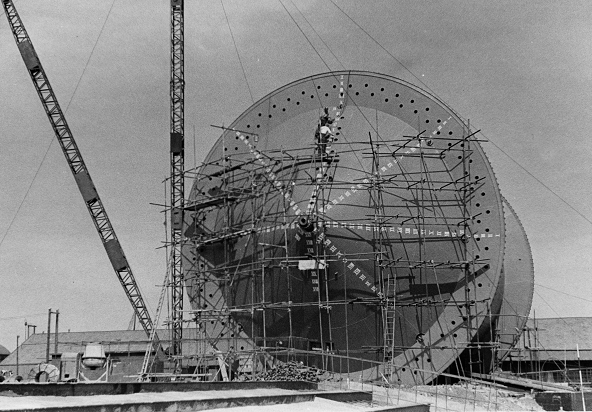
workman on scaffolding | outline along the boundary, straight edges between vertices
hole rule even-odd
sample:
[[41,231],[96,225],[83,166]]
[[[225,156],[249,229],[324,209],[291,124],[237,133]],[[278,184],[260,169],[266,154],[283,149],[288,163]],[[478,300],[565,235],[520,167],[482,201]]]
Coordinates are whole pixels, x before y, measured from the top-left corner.
[[320,117],[319,124],[315,133],[315,136],[318,147],[318,152],[321,157],[327,155],[326,150],[328,142],[330,141],[333,135],[330,126],[333,123],[334,119],[330,118],[328,110],[325,106],[323,115]]

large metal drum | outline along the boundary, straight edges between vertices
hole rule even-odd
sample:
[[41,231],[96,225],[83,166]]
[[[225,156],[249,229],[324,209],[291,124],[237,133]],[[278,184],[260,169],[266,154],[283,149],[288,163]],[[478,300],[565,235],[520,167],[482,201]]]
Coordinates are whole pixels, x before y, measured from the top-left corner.
[[[225,129],[197,172],[185,214],[184,270],[192,307],[208,329],[206,335],[219,350],[275,347],[343,355],[359,360],[347,363],[347,371],[369,369],[360,359],[386,363],[380,371],[388,380],[412,383],[430,382],[463,356],[468,358],[457,368],[483,372],[490,368],[490,360],[480,359],[478,351],[470,350],[494,340],[489,336],[502,306],[505,229],[502,199],[492,169],[473,131],[447,105],[429,93],[396,78],[368,72],[344,71],[317,75],[291,83],[262,98]],[[318,134],[319,120],[333,131],[326,141]],[[344,363],[331,362],[322,366],[341,372],[345,371]],[[323,119],[325,107],[332,122]]]

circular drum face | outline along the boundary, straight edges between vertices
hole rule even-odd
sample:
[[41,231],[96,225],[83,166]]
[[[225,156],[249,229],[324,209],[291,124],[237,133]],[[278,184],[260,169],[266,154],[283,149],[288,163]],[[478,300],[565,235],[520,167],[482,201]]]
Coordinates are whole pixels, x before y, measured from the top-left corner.
[[[184,271],[191,301],[219,348],[292,348],[310,353],[345,355],[358,361],[338,362],[336,357],[320,366],[337,371],[369,370],[375,360],[391,366],[381,372],[395,382],[429,382],[453,363],[468,348],[487,335],[502,302],[502,270],[504,243],[504,222],[501,198],[492,169],[473,131],[441,101],[422,90],[396,78],[368,72],[330,72],[300,80],[275,91],[254,104],[223,132],[196,174],[185,214]],[[486,367],[475,358],[468,360],[473,370]]]
[[516,213],[507,200],[502,197],[506,231],[503,272],[504,282],[504,291],[502,304],[499,313],[499,317],[496,327],[498,331],[498,339],[499,343],[498,358],[500,362],[510,355],[512,349],[520,337],[523,329],[527,324],[528,317],[532,303],[534,291],[534,264],[532,258],[532,254],[525,230]]

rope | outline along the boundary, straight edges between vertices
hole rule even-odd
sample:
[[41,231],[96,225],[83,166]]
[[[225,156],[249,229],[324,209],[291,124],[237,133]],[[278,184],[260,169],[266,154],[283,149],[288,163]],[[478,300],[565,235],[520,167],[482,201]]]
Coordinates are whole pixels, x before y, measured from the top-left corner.
[[438,97],[435,92],[434,92],[418,77],[398,59],[383,46],[367,31],[362,27],[350,16],[340,7],[332,0],[328,0],[342,13],[357,27],[371,39],[375,43],[386,53],[394,60],[399,64],[419,82],[428,90],[434,95]]
[[344,65],[335,54],[319,34],[315,29],[313,26],[298,7],[292,0],[290,0],[294,8],[295,8],[310,27],[329,52],[341,66],[345,71],[345,67]]
[[581,217],[588,223],[592,224],[592,220],[579,211],[572,205],[549,187],[512,157],[494,142],[483,133],[481,133],[488,141],[490,143],[501,152],[515,164],[537,182],[551,193],[558,199],[567,206],[574,212]]
[[553,311],[558,319],[561,319],[572,332],[574,336],[577,334],[576,330],[569,325],[565,319],[565,317],[560,316],[556,310],[548,303],[535,289],[535,292],[542,301]]
[[54,138],[50,140],[50,142],[38,167],[35,173],[33,178],[28,186],[25,194],[21,200],[18,207],[0,241],[0,249],[4,242],[18,215],[28,196],[37,177],[48,154],[52,144],[55,139],[55,135]]
[[231,28],[226,10],[223,3],[223,0],[220,0],[220,1],[229,30],[234,46],[241,68],[247,87],[250,96],[253,104],[255,102],[247,77],[245,69],[243,65],[242,60],[240,56],[233,32]]
[[580,297],[580,296],[573,295],[556,289],[551,288],[547,286],[542,285],[537,283],[535,283],[535,286],[541,287],[556,292],[561,293],[568,296],[582,300],[587,302],[591,302],[592,304],[592,300]]
[[[448,105],[449,104],[426,85],[426,84],[398,59],[375,39],[371,34],[367,31],[340,7],[336,4],[334,0],[328,0],[342,13],[357,27],[394,60],[399,64],[431,93],[440,100]],[[579,211],[572,205],[540,180],[506,152],[502,149],[482,132],[480,133],[496,148],[537,182],[551,193],[574,212],[581,217],[588,223],[592,224],[592,220]]]
[[116,0],[113,0],[107,15],[104,21],[98,36],[87,60],[84,68],[80,77],[79,78],[71,98],[66,107],[65,113],[67,112],[70,105],[74,99],[79,86],[85,74],[95,50],[96,46],[97,46],[113,8]]
[[19,319],[33,318],[42,316],[47,314],[47,312],[42,312],[40,313],[36,313],[32,314],[15,316],[9,317],[0,318],[0,321],[10,320]]
[[322,56],[312,43],[311,41],[305,33],[289,11],[288,10],[284,4],[282,0],[278,0],[286,12],[292,20],[296,26],[305,38],[309,44],[313,49],[325,66],[329,71],[333,71],[332,70],[325,60],[324,60]]
[[[33,178],[28,186],[27,190],[9,224],[0,241],[0,248],[1,248],[21,209],[24,204],[41,169],[52,145],[55,140],[55,134],[50,142],[38,167]],[[84,76],[95,49],[99,41],[112,10],[116,0],[113,1],[93,47],[81,75],[78,80],[73,93],[65,109],[64,114],[67,112],[74,98]]]

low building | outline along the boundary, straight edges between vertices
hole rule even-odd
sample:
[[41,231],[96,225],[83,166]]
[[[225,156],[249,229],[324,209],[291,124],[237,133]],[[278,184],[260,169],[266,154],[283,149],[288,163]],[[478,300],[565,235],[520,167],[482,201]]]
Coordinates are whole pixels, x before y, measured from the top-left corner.
[[582,379],[585,385],[592,385],[592,318],[586,317],[572,317],[568,318],[551,318],[529,319],[519,342],[502,364],[502,369],[524,377],[549,382],[569,383],[578,387],[580,380],[580,370],[582,374]]
[[5,347],[1,345],[0,346],[0,362],[1,362],[10,355],[10,351]]
[[[577,386],[579,382],[581,370],[583,383],[592,386],[592,318],[576,317],[574,318],[553,318],[529,319],[518,343],[501,365],[503,370],[527,378],[549,382],[566,383]],[[109,381],[132,381],[136,379],[142,367],[145,353],[148,347],[148,338],[143,330],[126,331],[59,332],[57,336],[57,346],[54,333],[49,336],[49,354],[50,362],[59,368],[63,356],[70,357],[74,354],[83,354],[88,343],[101,343],[109,360],[107,364]],[[30,379],[30,374],[38,365],[46,362],[48,343],[47,334],[33,334],[19,346],[17,364],[17,350],[11,353],[0,345],[0,369],[9,371],[26,379]],[[197,355],[200,346],[196,329],[185,329],[182,350],[186,358],[183,362],[184,373],[195,373],[198,364]],[[204,375],[216,376],[218,365],[210,359],[199,372]],[[103,371],[90,371],[82,368],[83,375],[90,380],[97,379]],[[160,329],[159,335],[167,348],[169,331]],[[222,353],[227,353],[231,343],[217,342]],[[152,368],[152,372],[163,372],[167,367],[161,363]],[[239,351],[245,348],[239,343],[232,342]],[[215,358],[215,351],[210,348],[207,352]]]
[[[38,372],[40,364],[46,364],[49,349],[49,363],[59,368],[64,360],[75,358],[76,354],[83,354],[88,343],[100,343],[104,349],[107,360],[105,368],[96,371],[81,368],[83,379],[96,380],[107,370],[109,381],[118,382],[136,380],[141,369],[149,341],[144,330],[128,331],[120,331],[62,332],[57,333],[57,344],[55,333],[50,334],[49,339],[47,334],[33,334],[18,347],[18,363],[16,350],[8,355],[0,364],[0,369],[10,371],[15,375],[21,375],[25,380],[33,379]],[[185,329],[182,350],[183,354],[190,356],[183,360],[184,373],[194,373],[198,363],[196,358],[189,355],[198,353],[198,342],[196,329]],[[163,342],[163,346],[167,348],[169,331],[159,329],[158,334]],[[167,366],[161,362],[155,364],[151,371],[156,373],[165,371]],[[207,372],[209,365],[206,364],[201,372]]]

